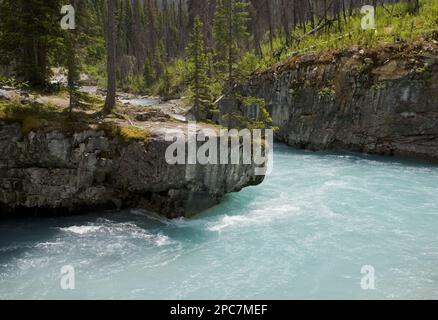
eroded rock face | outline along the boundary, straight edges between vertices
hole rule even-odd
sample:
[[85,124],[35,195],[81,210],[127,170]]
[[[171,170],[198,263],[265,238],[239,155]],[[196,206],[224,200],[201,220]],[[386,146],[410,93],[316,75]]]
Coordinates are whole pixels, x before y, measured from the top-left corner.
[[276,139],[292,146],[314,150],[329,149],[341,149],[427,160],[438,162],[438,51],[436,42],[423,42],[410,46],[402,44],[367,50],[352,49],[348,51],[331,53],[324,56],[311,56],[292,58],[285,64],[256,76],[243,90],[245,94],[264,98],[275,123],[280,129],[276,135]]
[[264,177],[254,175],[255,165],[168,165],[165,159],[165,151],[172,142],[165,141],[164,130],[151,131],[152,136],[147,143],[131,141],[127,142],[107,136],[103,131],[90,130],[68,134],[58,130],[38,130],[23,137],[20,124],[0,122],[0,208],[2,214],[16,214],[71,213],[77,211],[129,207],[142,208],[162,214],[170,218],[192,215],[217,203],[224,194],[239,191],[246,186],[260,184]]

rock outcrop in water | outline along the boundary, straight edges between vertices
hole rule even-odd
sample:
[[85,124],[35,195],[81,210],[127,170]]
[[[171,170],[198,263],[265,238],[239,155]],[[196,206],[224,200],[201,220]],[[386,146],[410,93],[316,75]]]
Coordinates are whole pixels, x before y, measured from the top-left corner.
[[[315,150],[328,149],[340,149],[410,158],[438,161],[438,46],[436,40],[420,41],[410,45],[402,43],[373,49],[353,48],[349,50],[326,52],[322,54],[291,57],[288,61],[271,69],[255,75],[250,83],[239,90],[245,94],[264,98],[274,122],[280,129],[276,135],[277,140],[293,146]],[[236,106],[228,100],[223,100],[220,110],[228,112]],[[251,116],[258,114],[254,108],[246,108],[246,113]]]
[[241,190],[244,187],[261,183],[264,177],[254,175],[255,165],[168,165],[165,159],[165,151],[171,143],[164,140],[166,131],[178,127],[186,131],[185,124],[169,123],[151,124],[149,130],[151,135],[147,142],[135,141],[125,141],[118,137],[112,137],[101,130],[91,129],[69,133],[59,129],[42,128],[23,135],[21,123],[0,122],[0,208],[2,214],[26,214],[69,213],[85,210],[128,207],[143,208],[159,213],[171,218],[195,214],[217,203],[224,194]]

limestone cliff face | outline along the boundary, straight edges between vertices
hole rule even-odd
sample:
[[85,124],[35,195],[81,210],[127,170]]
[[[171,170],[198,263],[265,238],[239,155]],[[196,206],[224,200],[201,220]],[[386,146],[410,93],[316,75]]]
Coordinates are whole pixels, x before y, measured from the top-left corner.
[[[292,58],[270,70],[256,75],[246,87],[241,89],[246,94],[264,98],[274,122],[280,128],[275,138],[292,146],[316,150],[325,149],[346,149],[356,151],[438,161],[438,47],[436,41],[422,41],[411,45],[404,44],[390,45],[376,49],[365,49],[355,48],[339,52],[331,52],[316,56],[310,55]],[[253,108],[248,108],[248,114],[254,114]]]
[[23,136],[20,123],[0,123],[0,212],[4,214],[33,214],[74,212],[86,210],[129,207],[144,208],[164,215],[170,218],[191,215],[217,203],[224,194],[241,190],[245,186],[260,184],[264,178],[254,174],[255,165],[168,165],[165,159],[165,151],[171,143],[165,141],[165,128],[150,131],[151,137],[147,143],[135,141],[127,142],[106,135],[104,131],[88,130],[68,134],[58,129],[48,130],[40,129]]

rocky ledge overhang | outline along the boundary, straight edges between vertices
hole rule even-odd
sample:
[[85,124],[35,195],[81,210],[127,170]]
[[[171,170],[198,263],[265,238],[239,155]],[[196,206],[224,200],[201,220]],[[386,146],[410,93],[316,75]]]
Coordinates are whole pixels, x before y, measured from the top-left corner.
[[67,133],[60,129],[39,129],[23,135],[20,123],[8,123],[0,121],[0,212],[4,215],[32,215],[76,213],[105,209],[140,208],[172,218],[194,215],[218,203],[225,194],[239,191],[245,187],[260,184],[264,178],[255,174],[256,164],[220,165],[169,165],[165,157],[166,151],[171,142],[165,140],[166,132],[178,126],[184,131],[187,124],[153,124],[149,126],[150,136],[147,142],[137,141],[125,141],[118,137],[112,137],[103,131],[91,129],[71,133]]

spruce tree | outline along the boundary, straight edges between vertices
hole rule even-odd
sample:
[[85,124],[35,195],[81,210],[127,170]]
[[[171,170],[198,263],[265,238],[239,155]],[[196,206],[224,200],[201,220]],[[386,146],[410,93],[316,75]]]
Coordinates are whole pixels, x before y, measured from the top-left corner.
[[106,30],[107,52],[107,93],[104,107],[102,111],[103,114],[110,114],[114,108],[116,103],[116,41],[116,0],[107,0],[107,25]]
[[190,41],[186,51],[189,64],[189,85],[193,95],[194,113],[196,117],[206,113],[211,106],[211,97],[208,74],[209,69],[203,35],[203,24],[198,15],[194,21],[193,29],[190,37]]
[[8,64],[14,60],[15,72],[17,77],[35,87],[44,87],[48,84],[50,76],[50,58],[54,56],[56,50],[59,50],[62,45],[62,31],[60,27],[60,17],[61,1],[57,0],[46,1],[40,0],[4,0],[0,2],[0,56],[1,62]]
[[159,41],[156,48],[155,49],[153,62],[153,66],[155,70],[156,79],[154,80],[159,80],[159,78],[165,74],[166,63],[167,61],[166,57],[165,48],[163,41]]
[[69,94],[70,99],[69,104],[69,112],[71,113],[76,106],[78,101],[77,100],[77,82],[79,78],[79,74],[78,61],[76,53],[77,45],[77,37],[74,31],[70,31],[71,33],[66,35],[66,39],[67,45],[66,47],[67,51],[67,59],[66,63],[68,72],[67,83]]
[[75,29],[71,30],[67,30],[65,35],[66,49],[66,63],[68,74],[67,81],[67,85],[70,99],[69,104],[69,112],[72,113],[73,109],[77,106],[78,102],[78,96],[77,92],[78,86],[78,81],[80,77],[80,63],[78,55],[79,48],[78,45],[78,40],[80,37],[80,33],[84,29],[78,30],[78,24],[77,26],[79,16],[81,16],[83,8],[79,4],[79,0],[72,0],[71,4],[75,10],[75,16],[76,24]]
[[152,86],[156,78],[155,77],[155,73],[151,62],[149,58],[147,58],[144,64],[144,69],[143,74],[144,84],[146,88],[150,88],[150,86]]
[[249,3],[238,0],[218,0],[217,5],[216,14],[214,20],[215,55],[216,59],[216,68],[219,73],[227,73],[228,79],[228,85],[231,86],[234,80],[235,74],[234,75],[235,68],[240,56],[240,48],[239,43],[244,41],[249,35],[247,31],[247,24],[249,20],[249,14],[248,9]]

